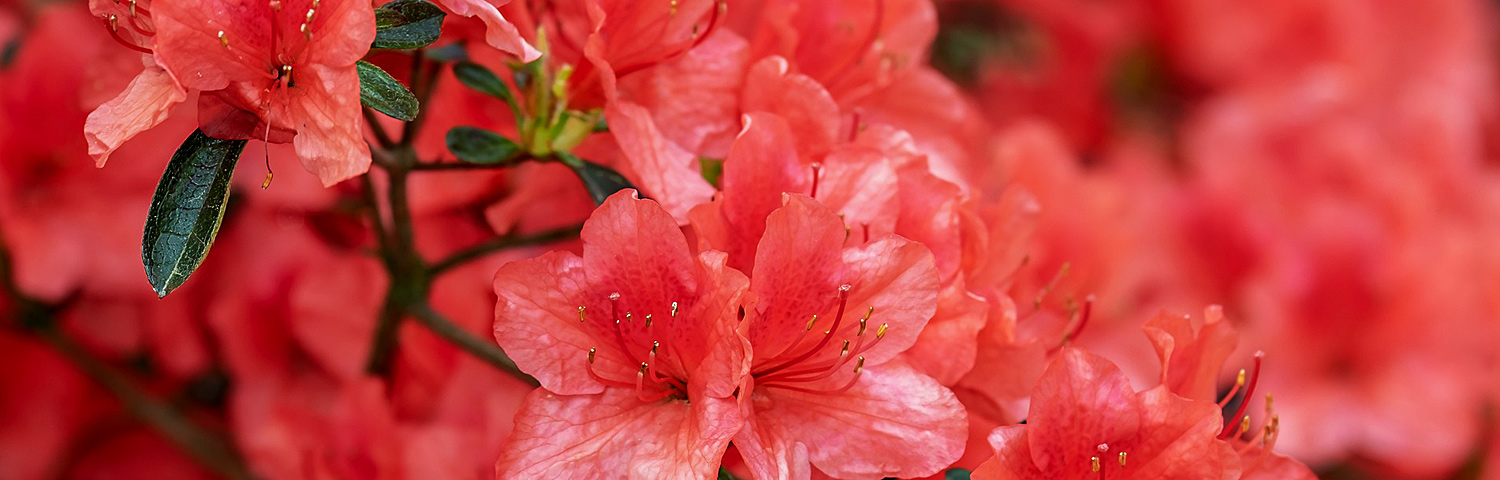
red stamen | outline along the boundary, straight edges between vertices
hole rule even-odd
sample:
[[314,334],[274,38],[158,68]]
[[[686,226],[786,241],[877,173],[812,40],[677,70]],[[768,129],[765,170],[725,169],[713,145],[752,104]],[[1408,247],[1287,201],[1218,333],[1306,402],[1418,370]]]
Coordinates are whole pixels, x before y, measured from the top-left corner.
[[588,354],[588,360],[586,366],[586,372],[596,381],[604,385],[620,387],[631,387],[631,383],[620,381],[607,379],[600,375],[592,369],[594,363],[594,359],[597,353],[596,349],[591,347]]
[[768,375],[804,361],[818,354],[828,343],[837,332],[840,326],[847,304],[849,292],[852,287],[846,283],[839,288],[839,304],[834,322],[830,329],[825,334],[821,341],[809,350],[795,358],[765,370],[756,375]]
[[1242,368],[1238,373],[1237,380],[1229,392],[1216,404],[1222,409],[1230,402],[1239,391],[1246,381],[1246,371]]
[[[1231,418],[1241,418],[1247,410],[1258,382],[1258,377],[1261,369],[1264,353],[1258,350],[1254,357],[1254,363],[1252,373],[1242,401],[1236,412]],[[1229,427],[1227,425],[1218,437],[1220,440],[1230,438],[1231,434]]]
[[1091,312],[1094,301],[1094,296],[1090,295],[1085,300],[1083,305],[1076,315],[1076,322],[1062,338],[1059,344],[1048,351],[1049,356],[1068,344],[1080,334],[1088,323],[1091,316]]
[[105,25],[111,36],[115,41],[128,48],[149,55],[154,53],[151,49],[137,45],[125,39],[119,35],[117,28],[117,17],[113,15],[109,15],[101,18]]

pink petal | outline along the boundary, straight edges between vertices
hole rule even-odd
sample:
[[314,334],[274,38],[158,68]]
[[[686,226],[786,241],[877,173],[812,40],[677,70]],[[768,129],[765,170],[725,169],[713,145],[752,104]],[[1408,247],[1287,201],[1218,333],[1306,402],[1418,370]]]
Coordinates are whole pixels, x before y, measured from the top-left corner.
[[97,165],[102,167],[112,152],[134,136],[159,124],[166,119],[172,107],[186,98],[186,92],[166,70],[152,63],[132,80],[125,90],[90,113],[84,127],[84,133],[89,145],[89,154],[94,157]]
[[839,108],[827,91],[815,80],[807,76],[789,72],[786,59],[779,57],[767,57],[751,67],[745,81],[741,107],[746,113],[765,112],[779,115],[792,127],[791,131],[796,137],[797,151],[805,155],[825,153],[835,142],[839,131]]
[[1163,313],[1159,314],[1144,325],[1143,329],[1153,345],[1162,363],[1161,382],[1179,395],[1198,400],[1216,400],[1219,374],[1226,360],[1236,347],[1238,335],[1230,324],[1224,321],[1221,307],[1214,306],[1206,309],[1204,324],[1195,330],[1189,317]]
[[822,160],[822,166],[818,173],[817,189],[815,198],[842,214],[843,221],[859,235],[855,237],[856,242],[869,241],[868,237],[894,232],[899,212],[903,211],[896,170],[874,149],[850,146],[837,148]]
[[[582,258],[567,252],[552,252],[536,258],[512,262],[501,267],[495,276],[494,287],[499,298],[495,312],[494,337],[520,369],[532,375],[548,390],[565,395],[599,393],[605,388],[588,374],[587,351],[596,344],[577,319],[577,307],[581,304],[585,286]],[[601,357],[600,362],[607,361],[610,357]]]
[[648,111],[638,105],[622,101],[610,104],[605,111],[610,130],[634,173],[632,180],[667,210],[674,218],[686,224],[688,210],[695,205],[707,202],[716,191],[703,177],[699,169],[697,157],[662,136]]
[[708,330],[706,341],[706,353],[693,353],[696,358],[702,358],[700,365],[693,373],[691,381],[700,384],[707,395],[718,397],[730,397],[740,385],[744,377],[749,374],[751,363],[751,344],[738,330],[739,322],[737,308],[741,294],[746,290],[749,280],[744,274],[725,265],[727,258],[723,252],[709,251],[699,255],[713,289],[702,294],[695,303],[694,310],[686,317],[702,322],[712,322],[713,327]]
[[1050,478],[1038,470],[1032,461],[1027,439],[1028,425],[1013,425],[996,428],[990,435],[988,440],[996,455],[978,466],[971,474],[971,478],[975,480],[1038,480]]
[[983,299],[968,292],[963,286],[961,279],[943,288],[938,300],[937,311],[922,331],[915,343],[902,354],[902,358],[919,371],[933,377],[946,386],[954,385],[974,367],[978,346],[976,337],[985,324],[990,309]]
[[271,18],[266,4],[257,2],[232,3],[222,0],[189,0],[178,2],[162,2],[153,5],[153,18],[156,27],[155,50],[158,60],[165,69],[181,74],[178,81],[188,89],[208,91],[224,89],[233,81],[270,80],[275,78],[272,38],[269,34]]
[[326,187],[364,173],[368,170],[371,160],[368,145],[363,138],[358,75],[354,67],[331,68],[318,65],[309,65],[298,73],[297,88],[289,89],[287,105],[272,114],[281,113],[280,121],[272,120],[273,124],[295,125],[297,130],[294,146],[305,168],[319,177]]
[[832,477],[853,479],[893,477],[920,477],[935,473],[951,464],[962,454],[967,436],[967,423],[964,409],[951,391],[900,362],[890,362],[864,371],[852,389],[839,393],[805,393],[772,388],[757,390],[757,396],[764,394],[768,399],[764,408],[757,402],[754,416],[759,424],[781,429],[793,440],[806,446],[809,458],[818,469]]
[[[316,11],[316,15],[309,27],[311,34],[299,63],[338,67],[351,66],[367,54],[376,34],[374,7],[368,0],[279,0],[287,4],[283,8],[296,12]],[[283,30],[282,43],[288,45],[287,35],[302,37],[300,32]],[[283,28],[291,25],[282,22]]]
[[790,127],[778,116],[766,114],[749,114],[744,116],[744,127],[732,145],[724,164],[722,186],[725,202],[720,212],[734,234],[727,236],[728,243],[715,246],[730,253],[730,266],[746,271],[750,270],[756,255],[756,245],[765,230],[767,215],[782,206],[781,192],[803,193],[807,191],[812,170],[799,161]]
[[1115,365],[1102,357],[1074,348],[1064,348],[1043,373],[1033,392],[1027,424],[1033,429],[1028,437],[1034,464],[1042,471],[1064,471],[1089,464],[1090,453],[1087,448],[1078,448],[1079,439],[1131,438],[1141,426],[1141,403],[1126,377]]
[[894,236],[889,236],[872,241],[865,245],[844,250],[843,261],[848,267],[849,282],[853,287],[850,293],[849,306],[854,315],[863,315],[870,307],[874,309],[869,321],[871,330],[888,326],[885,336],[878,344],[862,353],[868,364],[879,364],[912,346],[936,311],[939,288],[938,275],[930,252],[922,245]]
[[[440,5],[455,14],[467,17],[477,17],[485,24],[486,32],[485,41],[491,46],[518,57],[524,62],[530,62],[540,57],[541,53],[524,39],[515,25],[506,19],[498,10],[497,6],[484,0],[437,0]],[[510,0],[501,0],[498,6],[504,6]]]
[[1132,474],[1145,478],[1182,479],[1219,479],[1230,480],[1240,477],[1237,456],[1228,443],[1215,440],[1222,427],[1222,417],[1217,405],[1209,401],[1196,401],[1177,396],[1162,386],[1141,393],[1142,415],[1141,437],[1134,448],[1148,456],[1137,466],[1131,465]]
[[[758,302],[750,316],[748,335],[758,357],[771,356],[783,350],[803,333],[811,316],[817,313],[825,325],[832,325],[840,286],[846,281],[845,267],[840,256],[845,234],[844,226],[830,209],[803,195],[787,195],[787,205],[771,213],[765,220],[766,229],[757,249],[751,288]],[[843,326],[863,315],[863,304],[850,302],[850,311],[846,311]]]
[[602,393],[591,395],[559,395],[538,389],[529,396],[518,415],[515,429],[495,468],[500,478],[562,478],[701,479],[713,476],[729,441],[741,427],[740,415],[733,399],[696,397],[689,402],[670,400],[642,403],[631,389],[609,388]]

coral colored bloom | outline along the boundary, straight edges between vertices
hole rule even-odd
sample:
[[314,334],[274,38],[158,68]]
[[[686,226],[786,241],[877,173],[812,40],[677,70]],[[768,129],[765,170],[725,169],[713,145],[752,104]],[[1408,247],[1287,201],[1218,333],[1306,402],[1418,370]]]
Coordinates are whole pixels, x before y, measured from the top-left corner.
[[139,57],[143,68],[124,90],[89,114],[84,130],[90,154],[99,166],[103,166],[109,156],[125,142],[142,132],[156,126],[165,120],[172,107],[186,99],[187,93],[174,75],[163,67],[152,51],[154,44],[155,28],[152,17],[150,0],[123,2],[111,0],[90,0],[90,11],[101,19],[115,40],[128,47],[147,54]]
[[829,476],[840,478],[916,477],[932,474],[957,459],[962,450],[966,425],[964,411],[951,391],[892,357],[911,346],[935,310],[939,281],[929,252],[918,244],[887,235],[856,247],[843,248],[847,232],[832,210],[803,195],[787,195],[786,205],[769,215],[751,275],[750,298],[746,303],[744,328],[754,351],[753,364],[739,397],[748,420],[734,443],[757,478],[809,478],[810,464]]
[[1065,348],[1045,371],[1034,390],[1027,424],[997,428],[989,439],[997,455],[974,471],[972,477],[979,480],[1085,478],[1124,479],[1236,479],[1240,472],[1238,458],[1227,443],[1216,440],[1222,423],[1218,408],[1211,402],[1191,400],[1176,396],[1163,386],[1137,393],[1122,372],[1108,360],[1079,349]]
[[485,40],[490,46],[515,56],[524,62],[530,62],[540,57],[541,53],[524,39],[515,25],[505,18],[497,8],[510,4],[510,0],[499,0],[493,3],[485,0],[436,0],[442,7],[460,16],[479,18],[485,26]]
[[512,437],[496,466],[502,478],[527,478],[579,472],[609,472],[631,478],[701,478],[711,475],[741,421],[732,396],[748,367],[744,341],[735,334],[732,306],[747,282],[741,273],[724,267],[724,254],[711,252],[695,257],[676,223],[655,201],[638,199],[633,189],[610,196],[589,219],[582,230],[583,258],[562,251],[508,264],[495,274],[495,290],[499,296],[494,327],[496,339],[521,369],[534,375],[544,388],[533,393],[523,406]]
[[170,72],[177,72],[184,87],[204,92],[199,97],[199,124],[205,133],[218,138],[265,139],[275,143],[292,142],[305,168],[330,185],[367,171],[371,158],[361,130],[360,82],[354,65],[368,50],[375,34],[373,9],[369,3],[352,0],[194,0],[159,4],[155,13],[157,57]]

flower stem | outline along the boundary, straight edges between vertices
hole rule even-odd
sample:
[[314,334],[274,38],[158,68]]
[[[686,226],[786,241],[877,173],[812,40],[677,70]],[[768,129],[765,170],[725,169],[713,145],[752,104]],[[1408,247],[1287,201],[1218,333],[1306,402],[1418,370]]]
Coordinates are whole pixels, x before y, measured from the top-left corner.
[[448,341],[473,356],[505,372],[525,381],[533,387],[540,385],[534,378],[521,371],[502,349],[490,341],[472,335],[437,312],[423,300],[406,306],[406,310],[411,313],[418,322],[440,337]]
[[434,263],[428,270],[430,276],[435,277],[465,263],[476,260],[497,252],[512,248],[523,246],[545,244],[574,237],[581,231],[582,225],[572,225],[528,235],[515,235],[497,238],[481,243],[455,253]]

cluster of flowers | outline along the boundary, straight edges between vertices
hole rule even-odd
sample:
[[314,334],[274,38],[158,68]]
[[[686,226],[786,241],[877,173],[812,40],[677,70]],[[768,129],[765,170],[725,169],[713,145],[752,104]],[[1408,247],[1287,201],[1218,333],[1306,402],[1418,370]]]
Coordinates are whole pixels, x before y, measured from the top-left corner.
[[[1500,338],[1500,254],[1483,247],[1500,232],[1500,173],[1487,148],[1498,137],[1488,5],[1479,0],[1205,2],[1201,0],[670,0],[436,1],[442,34],[421,42],[381,40],[386,31],[418,37],[422,0],[99,0],[38,4],[0,3],[0,400],[0,478],[884,478],[1313,479],[1312,466],[1400,478],[1447,478],[1476,457],[1484,474],[1500,479],[1500,444],[1484,410],[1500,396],[1493,346]],[[212,252],[181,289],[161,300],[141,279],[141,237],[164,164],[194,130],[217,139],[251,141],[237,173]],[[402,116],[387,103],[404,92],[421,109]],[[372,87],[371,78],[409,79],[399,93]],[[269,175],[273,165],[296,161],[311,174]]]

